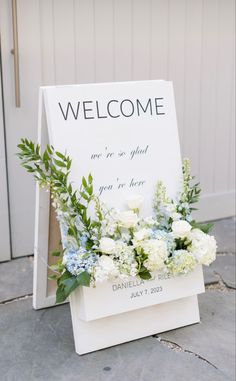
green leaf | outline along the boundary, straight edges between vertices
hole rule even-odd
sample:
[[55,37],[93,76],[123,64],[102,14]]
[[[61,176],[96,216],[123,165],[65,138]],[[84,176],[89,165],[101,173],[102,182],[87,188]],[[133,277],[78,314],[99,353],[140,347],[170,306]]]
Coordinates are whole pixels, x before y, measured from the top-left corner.
[[190,223],[193,228],[195,228],[199,229],[205,233],[208,234],[212,229],[214,225],[213,223],[207,223],[205,224],[199,223],[195,221],[191,221],[191,223]]
[[58,285],[63,284],[62,282],[66,279],[70,278],[72,276],[71,273],[70,273],[67,271],[66,271],[60,276],[62,277],[58,278]]
[[70,293],[79,286],[78,281],[77,283],[77,278],[73,276],[71,277],[66,279],[61,282],[65,287],[64,290],[65,295],[68,296],[69,296]]
[[65,301],[67,297],[65,294],[64,289],[64,287],[60,286],[57,288],[56,295],[56,303],[61,303]]
[[147,269],[144,271],[139,272],[139,274],[138,274],[141,279],[148,280],[152,278],[152,277],[149,271]]
[[89,195],[91,196],[93,193],[93,185],[90,185],[87,190]]
[[52,155],[53,152],[50,146],[48,144],[47,146],[47,150],[50,155]]
[[68,160],[67,165],[67,170],[69,170],[71,168],[72,160],[70,160],[72,159]]
[[77,282],[79,285],[89,287],[90,285],[90,278],[91,278],[90,274],[85,271],[81,273],[77,276]]
[[51,275],[49,275],[48,278],[50,280],[56,280],[57,279],[57,275],[53,274]]
[[48,161],[49,160],[49,156],[47,150],[46,150],[43,155],[43,161],[44,163]]
[[50,254],[55,257],[59,257],[61,254],[61,252],[57,251],[53,252]]
[[83,197],[83,199],[86,199],[84,200],[89,201],[89,196],[87,196],[84,192],[80,192],[81,197]]
[[65,160],[65,156],[61,153],[58,151],[55,152],[57,156],[63,160]]
[[58,271],[59,269],[59,268],[58,264],[53,264],[55,265],[50,265],[50,269],[53,271]]
[[88,179],[89,184],[92,184],[93,180],[93,178],[91,174],[89,174]]
[[60,167],[64,167],[65,169],[66,165],[64,162],[63,162],[59,160],[55,159],[54,160],[55,164]]
[[88,186],[86,179],[84,178],[86,177],[82,177],[82,185],[83,185],[86,190]]

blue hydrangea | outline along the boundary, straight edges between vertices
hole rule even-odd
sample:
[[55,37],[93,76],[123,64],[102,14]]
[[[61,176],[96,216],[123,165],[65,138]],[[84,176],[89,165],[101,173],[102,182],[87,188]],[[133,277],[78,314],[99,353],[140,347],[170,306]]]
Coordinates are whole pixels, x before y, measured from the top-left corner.
[[171,234],[163,230],[157,229],[158,230],[153,230],[152,237],[150,238],[157,239],[161,239],[165,241],[167,245],[167,248],[169,253],[173,251],[175,248],[174,236]]
[[72,248],[66,251],[64,255],[63,262],[65,265],[67,269],[71,274],[76,276],[80,273],[84,271],[91,273],[98,260],[98,256],[92,252],[88,251],[85,248],[81,247],[76,249]]

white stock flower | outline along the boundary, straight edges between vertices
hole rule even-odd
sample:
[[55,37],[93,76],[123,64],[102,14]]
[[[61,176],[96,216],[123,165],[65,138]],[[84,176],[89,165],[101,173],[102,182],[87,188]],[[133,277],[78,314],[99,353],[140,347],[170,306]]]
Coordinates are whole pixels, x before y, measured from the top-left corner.
[[192,242],[188,249],[194,256],[196,258],[197,262],[201,264],[208,265],[213,262],[216,258],[216,253],[217,245],[214,236],[209,236],[211,235],[206,234],[199,229],[193,229],[191,232],[190,237],[189,237]]
[[192,228],[190,224],[186,221],[182,220],[177,220],[179,221],[174,221],[172,224],[172,231],[175,237],[178,238],[183,238],[187,237]]
[[168,258],[168,254],[167,245],[163,240],[157,239],[151,239],[142,242],[141,246],[145,253],[146,254],[148,255],[148,259],[144,262],[144,264],[149,271],[154,271],[162,269],[165,267],[164,261]]
[[145,218],[144,217],[143,221],[146,225],[151,226],[155,225],[159,225],[159,223],[155,220],[154,220],[152,216],[149,216]]
[[143,197],[140,195],[136,195],[131,198],[127,200],[127,204],[130,209],[134,210],[139,209],[143,202]]
[[119,272],[112,258],[108,256],[104,255],[103,255],[98,259],[98,263],[95,269],[94,275],[95,277],[95,281],[98,282],[102,282],[113,278],[118,276],[119,274]]
[[117,217],[119,222],[122,227],[129,228],[135,227],[138,221],[138,217],[137,214],[132,211],[123,211],[125,212],[120,212]]
[[115,250],[116,246],[116,244],[114,240],[110,238],[106,237],[102,237],[104,238],[101,238],[99,246],[99,250],[103,253],[108,254],[113,254]]
[[181,214],[176,212],[174,212],[171,217],[173,221],[177,221],[180,220],[181,216]]
[[167,214],[171,215],[176,212],[176,206],[174,204],[170,203],[164,206],[165,205],[163,205]]

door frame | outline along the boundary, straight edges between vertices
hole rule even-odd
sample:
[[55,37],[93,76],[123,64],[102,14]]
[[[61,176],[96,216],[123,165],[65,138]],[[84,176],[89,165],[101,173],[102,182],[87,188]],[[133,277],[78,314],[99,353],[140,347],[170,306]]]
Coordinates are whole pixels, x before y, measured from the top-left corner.
[[1,47],[1,34],[0,36],[0,180],[1,178],[0,187],[0,262],[7,261],[11,259],[11,247],[10,228],[9,205],[8,192],[7,169],[6,147],[4,115],[3,100],[2,72]]

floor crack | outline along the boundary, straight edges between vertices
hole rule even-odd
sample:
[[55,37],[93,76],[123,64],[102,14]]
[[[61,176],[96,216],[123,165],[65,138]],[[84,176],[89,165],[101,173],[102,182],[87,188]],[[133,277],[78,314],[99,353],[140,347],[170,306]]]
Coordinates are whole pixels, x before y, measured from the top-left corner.
[[0,302],[0,305],[3,305],[11,303],[18,301],[24,300],[29,298],[33,296],[33,295],[31,292],[30,294],[26,294],[26,295],[10,299]]
[[231,290],[235,290],[236,288],[227,284],[227,281],[226,283],[222,277],[218,272],[214,271],[214,273],[218,276],[220,280],[226,288]]
[[157,338],[157,340],[165,345],[169,348],[173,350],[181,352],[188,353],[207,363],[213,367],[218,370],[217,366],[216,366],[208,360],[203,357],[200,355],[194,352],[189,350],[182,347],[178,344],[169,340],[161,338],[161,337],[156,335],[153,337]]

